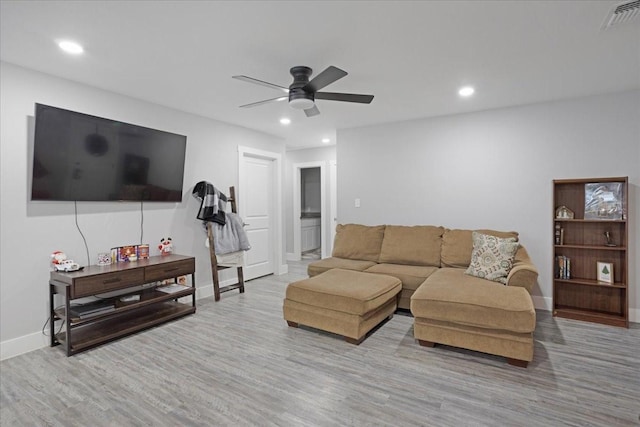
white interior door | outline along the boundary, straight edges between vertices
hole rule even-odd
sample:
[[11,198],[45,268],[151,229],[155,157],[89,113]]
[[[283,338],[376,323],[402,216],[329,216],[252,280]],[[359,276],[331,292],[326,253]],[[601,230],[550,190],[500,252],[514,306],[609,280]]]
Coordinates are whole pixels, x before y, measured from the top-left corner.
[[246,225],[245,230],[251,246],[250,250],[246,252],[244,275],[246,280],[275,273],[274,249],[274,217],[273,213],[274,203],[274,168],[273,161],[268,159],[244,156],[242,158],[244,176],[239,190],[243,192],[238,195],[240,213]]

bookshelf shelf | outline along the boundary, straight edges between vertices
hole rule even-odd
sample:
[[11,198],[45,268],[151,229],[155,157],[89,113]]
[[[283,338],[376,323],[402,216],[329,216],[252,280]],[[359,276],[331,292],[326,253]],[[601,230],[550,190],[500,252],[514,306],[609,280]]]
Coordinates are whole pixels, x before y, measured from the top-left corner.
[[586,250],[595,250],[616,251],[626,251],[627,247],[617,246],[606,246],[586,245],[555,245],[556,249],[568,248]]
[[[553,234],[554,238],[553,253],[553,316],[593,322],[615,326],[628,327],[628,223],[628,177],[614,177],[610,178],[569,179],[553,180]],[[587,185],[598,183],[618,185],[624,214],[620,219],[602,219],[584,218],[587,195]],[[597,280],[597,262],[610,263],[613,267],[613,283],[601,282]],[[561,206],[565,206],[574,213],[574,218],[555,218],[555,210]],[[564,278],[562,267],[570,269],[568,278]],[[566,259],[569,262],[558,262]]]
[[622,283],[612,283],[600,282],[595,280],[578,278],[567,279],[555,278],[554,281],[564,283],[578,285],[595,286],[609,288],[613,287],[620,288],[626,288],[626,284]]

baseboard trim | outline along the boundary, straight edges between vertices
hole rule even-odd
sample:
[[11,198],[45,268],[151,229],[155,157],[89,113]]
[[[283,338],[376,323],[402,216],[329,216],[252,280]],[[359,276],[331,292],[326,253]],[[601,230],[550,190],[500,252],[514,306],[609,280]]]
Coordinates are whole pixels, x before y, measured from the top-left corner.
[[535,309],[547,311],[552,311],[552,299],[553,298],[534,295],[533,294],[532,298]]
[[0,360],[4,360],[26,353],[46,347],[50,345],[50,338],[42,334],[42,332],[37,332],[13,339],[7,340],[0,343]]
[[294,253],[287,253],[286,256],[286,260],[289,261],[301,261],[301,256],[299,256]]
[[283,264],[281,265],[280,265],[276,274],[277,275],[281,275],[286,274],[289,272],[288,268],[288,264]]

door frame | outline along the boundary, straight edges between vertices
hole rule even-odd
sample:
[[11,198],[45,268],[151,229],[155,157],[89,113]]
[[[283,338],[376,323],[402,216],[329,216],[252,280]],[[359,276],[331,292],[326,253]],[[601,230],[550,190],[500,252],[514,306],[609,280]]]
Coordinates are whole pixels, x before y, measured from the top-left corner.
[[[283,263],[283,253],[282,194],[282,157],[281,153],[267,151],[238,145],[238,194],[241,201],[243,190],[246,186],[246,171],[244,161],[245,158],[256,158],[269,160],[273,162],[273,174],[274,172],[273,189],[274,200],[273,207],[273,219],[272,224],[273,228],[274,244],[272,249],[275,270],[274,274],[279,275],[288,273],[288,267],[286,263]],[[238,212],[241,217],[243,216],[243,202],[238,203]]]
[[315,161],[311,162],[297,163],[293,164],[293,256],[295,260],[301,260],[301,170],[303,169],[320,167],[321,195],[321,257],[326,259],[328,252],[326,234],[330,223],[328,222],[330,214],[327,210],[326,195],[327,195],[326,172],[326,161]]
[[332,253],[336,232],[336,227],[338,222],[337,205],[337,160],[329,160],[329,179],[330,203],[329,230],[329,237],[327,250],[328,254]]

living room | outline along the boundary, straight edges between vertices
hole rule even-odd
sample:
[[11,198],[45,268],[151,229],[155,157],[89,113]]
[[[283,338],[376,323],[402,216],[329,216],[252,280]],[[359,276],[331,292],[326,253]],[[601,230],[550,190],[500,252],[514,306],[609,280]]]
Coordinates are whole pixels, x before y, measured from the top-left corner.
[[[238,96],[230,96],[229,92],[217,91],[210,70],[195,67],[184,78],[200,81],[201,97],[185,81],[157,81],[153,68],[182,66],[193,59],[180,50],[164,56],[162,46],[141,36],[138,42],[149,49],[144,70],[125,69],[118,61],[86,45],[89,63],[75,71],[73,65],[82,59],[59,56],[51,47],[45,55],[17,55],[76,31],[79,37],[83,31],[57,27],[68,22],[56,8],[69,13],[70,2],[49,2],[51,5],[2,1],[2,62],[0,72],[2,208],[0,305],[3,370],[5,362],[32,355],[34,367],[49,357],[71,368],[80,359],[84,366],[93,366],[90,358],[101,351],[116,360],[136,357],[133,349],[117,354],[128,340],[164,336],[155,329],[65,360],[59,348],[50,348],[42,327],[48,319],[47,283],[51,269],[49,254],[61,249],[83,265],[94,263],[97,254],[140,238],[141,204],[110,202],[35,202],[30,200],[35,102],[114,119],[188,136],[182,203],[144,203],[144,238],[154,249],[161,237],[171,236],[177,253],[195,257],[198,305],[196,317],[223,322],[217,310],[231,317],[239,296],[232,292],[216,305],[210,303],[212,280],[206,238],[195,215],[199,204],[190,194],[196,181],[208,180],[223,190],[239,185],[238,148],[277,154],[281,158],[281,220],[276,225],[280,250],[275,249],[275,275],[264,281],[282,301],[281,280],[289,281],[300,267],[296,264],[287,264],[294,221],[291,219],[292,163],[337,161],[337,222],[375,224],[440,225],[448,228],[517,230],[540,274],[531,296],[538,312],[548,316],[543,332],[552,329],[553,179],[629,176],[629,329],[607,327],[593,333],[611,341],[610,351],[623,351],[613,346],[616,341],[632,343],[639,352],[640,292],[637,289],[640,210],[640,40],[639,19],[604,31],[599,30],[607,13],[619,2],[479,2],[484,8],[506,8],[504,31],[513,30],[513,43],[505,43],[503,69],[521,73],[520,79],[488,62],[485,79],[495,86],[478,86],[474,99],[459,100],[456,88],[437,84],[455,71],[430,62],[426,46],[422,51],[403,50],[394,42],[417,35],[442,39],[434,30],[411,27],[402,35],[388,35],[388,29],[352,31],[357,39],[372,37],[380,44],[380,58],[340,46],[343,41],[330,34],[295,38],[293,30],[264,35],[264,46],[253,46],[253,37],[239,31],[228,36],[242,40],[243,51],[250,58],[232,62],[232,56],[217,54],[226,79],[219,85],[233,86]],[[308,118],[302,112],[291,110],[292,122],[288,131],[277,122],[287,105],[240,110],[237,106],[277,95],[269,90],[230,79],[235,73],[288,85],[290,66],[308,64],[318,71],[334,63],[351,73],[341,81],[335,91],[369,93],[376,95],[371,105],[318,102],[322,115]],[[350,18],[375,26],[376,17],[390,13],[384,24],[417,14],[414,25],[432,14],[453,23],[463,4],[358,3],[307,6],[322,17],[335,17],[335,27],[348,34]],[[302,4],[263,2],[275,9],[250,3],[233,7],[232,3],[208,4],[217,20],[242,16],[241,7],[257,7],[272,19],[276,15],[296,16],[287,9],[302,8]],[[75,11],[85,26],[96,26],[94,46],[107,32],[99,20],[115,24],[124,10],[104,3]],[[431,109],[434,98],[441,101],[441,109],[414,112],[401,104],[386,111],[387,120],[364,121],[368,108],[379,107],[384,118],[386,100],[393,101],[393,91]],[[375,78],[377,62],[395,61],[398,87],[366,85]],[[280,312],[257,312],[280,322],[279,334],[267,335],[295,355],[305,350],[296,347]],[[325,147],[313,119],[344,115]],[[189,22],[189,12],[176,4],[165,7],[160,22],[170,29],[172,19]],[[491,371],[507,370],[492,359],[475,360],[464,353],[464,373],[490,365]],[[189,110],[167,104],[158,91],[193,99]],[[246,113],[244,124],[221,119],[221,105],[235,114]],[[406,325],[389,322],[390,332],[401,332],[401,344],[419,347],[404,335]],[[536,35],[525,39],[511,22],[538,29]],[[209,55],[227,51],[222,38],[212,39]],[[587,25],[582,22],[573,33],[557,25],[574,25],[576,17],[588,21],[590,32],[581,33]],[[549,39],[566,49],[582,46],[574,57],[552,48]],[[38,34],[38,38],[22,42],[20,26]],[[499,91],[495,103],[478,104],[489,91]],[[452,50],[472,42],[463,35],[451,41]],[[350,360],[343,342],[335,343],[341,361]],[[464,50],[468,62],[484,63],[480,54]],[[497,17],[473,28],[480,39],[480,29],[497,25]],[[625,398],[640,398],[640,391],[632,383]],[[131,18],[144,11],[144,5],[131,3]],[[121,85],[140,86],[136,93],[112,89]],[[552,357],[543,369],[559,375]],[[466,61],[454,58],[447,64],[464,69]],[[407,357],[411,363],[420,363],[419,349]],[[375,332],[395,346],[385,328]],[[624,416],[610,423],[624,425],[633,423]],[[330,337],[320,336],[323,348],[333,345]],[[413,69],[416,54],[425,68]],[[89,257],[77,224],[87,238]],[[557,64],[557,74],[550,74],[548,64]],[[539,88],[536,98],[527,86]],[[618,391],[611,391],[612,399],[620,399]],[[519,92],[526,92],[531,98],[519,98]],[[325,24],[313,31],[329,31]],[[311,143],[298,136],[307,133]],[[361,118],[362,124],[345,122]],[[593,72],[593,64],[605,63]],[[447,358],[437,360],[443,368]]]

